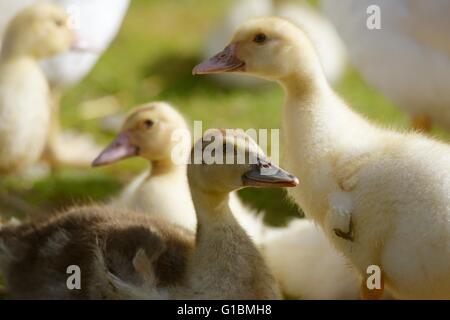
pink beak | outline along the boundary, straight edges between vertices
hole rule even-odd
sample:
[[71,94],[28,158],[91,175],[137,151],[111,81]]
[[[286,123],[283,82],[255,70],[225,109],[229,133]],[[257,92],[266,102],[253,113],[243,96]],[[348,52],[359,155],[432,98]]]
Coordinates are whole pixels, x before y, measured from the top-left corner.
[[193,72],[192,70],[193,75],[217,73],[228,72],[245,71],[245,62],[236,57],[236,52],[237,44],[233,43],[228,46],[221,52],[208,59],[194,67]]
[[102,50],[100,48],[96,48],[92,46],[89,42],[82,38],[79,34],[74,31],[73,32],[74,36],[73,37],[73,41],[70,49],[71,51],[82,52],[97,54],[100,54]]
[[139,148],[133,145],[130,140],[129,135],[124,132],[119,134],[113,142],[101,152],[99,156],[93,161],[92,165],[93,167],[102,166],[114,163],[120,160],[138,155],[139,151]]

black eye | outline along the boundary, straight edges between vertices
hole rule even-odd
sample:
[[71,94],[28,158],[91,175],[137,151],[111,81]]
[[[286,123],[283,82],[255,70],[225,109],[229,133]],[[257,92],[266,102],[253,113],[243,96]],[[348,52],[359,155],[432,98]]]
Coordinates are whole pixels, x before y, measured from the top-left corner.
[[61,19],[55,19],[54,22],[55,25],[59,27],[65,26],[64,25],[64,21]]
[[261,44],[265,43],[267,39],[267,36],[266,35],[262,33],[257,33],[259,34],[256,34],[253,41],[256,43]]
[[154,124],[154,122],[152,120],[148,119],[144,121],[144,124],[145,128],[150,129]]

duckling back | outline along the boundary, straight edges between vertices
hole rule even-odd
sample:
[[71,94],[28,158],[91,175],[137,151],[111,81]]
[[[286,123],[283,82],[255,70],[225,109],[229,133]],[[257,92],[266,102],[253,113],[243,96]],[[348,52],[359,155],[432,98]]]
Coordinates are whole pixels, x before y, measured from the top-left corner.
[[[67,212],[54,217],[15,226],[6,226],[0,230],[0,265],[10,297],[14,299],[110,299],[153,298],[164,297],[166,293],[158,291],[157,287],[168,287],[181,283],[184,278],[186,261],[192,247],[194,235],[181,228],[160,223],[147,215],[124,210],[120,210],[103,207],[74,208]],[[80,281],[80,289],[70,290],[67,285],[69,275],[67,271],[69,266],[77,266],[81,270]],[[150,261],[152,270],[145,270],[145,273],[151,272],[155,275],[150,279],[138,266],[142,263],[135,258],[139,256],[143,260]],[[142,288],[149,289],[147,297],[140,296],[143,292]]]

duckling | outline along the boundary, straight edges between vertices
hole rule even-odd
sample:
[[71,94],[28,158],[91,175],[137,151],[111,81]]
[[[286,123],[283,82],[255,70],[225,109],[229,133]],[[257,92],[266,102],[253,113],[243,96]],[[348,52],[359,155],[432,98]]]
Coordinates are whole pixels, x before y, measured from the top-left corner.
[[[103,53],[106,51],[118,32],[128,8],[130,0],[52,0],[51,2],[65,8],[71,15],[71,21],[76,29],[76,34],[78,39],[76,49],[62,53],[56,56],[45,59],[40,62],[50,84],[51,102],[53,107],[50,128],[50,136],[47,145],[46,159],[54,166],[66,165],[77,166],[88,166],[93,156],[99,151],[98,147],[88,135],[61,133],[59,113],[61,97],[66,90],[80,81],[89,73]],[[42,2],[42,0],[2,0],[0,7],[5,9],[0,11],[0,38],[3,33],[4,27],[16,13],[30,5]]]
[[[188,298],[203,299],[274,299],[280,296],[279,290],[275,280],[266,266],[264,261],[252,241],[236,220],[231,210],[229,197],[230,193],[244,187],[295,187],[298,183],[298,179],[270,162],[256,143],[247,135],[241,133],[221,130],[208,130],[202,140],[198,141],[192,151],[193,164],[188,165],[188,178],[198,222],[196,240],[196,249],[187,267],[189,292],[180,295]],[[208,151],[212,154],[211,145],[218,146],[213,157],[217,159],[217,153],[223,151],[219,161],[224,165],[216,164],[206,165],[211,161],[205,155]],[[252,164],[233,164],[239,155]],[[221,261],[213,266],[211,261]],[[194,165],[200,159],[202,164]],[[247,159],[258,159],[252,162]],[[204,156],[198,160],[199,154]]]
[[12,173],[23,169],[38,161],[43,151],[47,140],[50,117],[49,87],[47,81],[38,64],[38,60],[68,50],[74,42],[74,35],[68,24],[68,16],[62,8],[48,4],[38,4],[21,11],[10,23],[4,37],[0,58],[0,173]]
[[[233,34],[234,30],[243,22],[250,18],[262,16],[277,16],[289,19],[300,27],[307,31],[315,46],[328,79],[333,83],[338,82],[342,76],[347,65],[346,51],[343,43],[332,24],[317,10],[311,6],[304,0],[241,0],[233,2],[223,21],[210,36],[207,41],[204,50],[204,56],[208,57],[212,54],[220,50],[224,42],[229,40]],[[261,80],[249,77],[238,77],[230,75],[217,75],[215,76],[220,83],[230,87],[253,87],[260,86],[267,82]]]
[[[445,0],[426,2],[414,0],[385,1],[381,0],[346,0],[342,1],[322,0],[322,9],[336,27],[338,32],[348,49],[349,57],[352,63],[368,83],[377,89],[393,102],[397,107],[411,116],[412,127],[421,131],[429,131],[434,123],[450,130],[450,95],[448,89],[450,81],[450,40],[448,36],[450,25],[447,18],[447,14],[450,10],[450,2]],[[376,10],[367,12],[368,8],[378,8],[380,12],[381,28],[373,30],[366,27],[368,19],[375,16]]]
[[[192,163],[188,165],[188,178],[198,222],[196,237],[188,230],[146,214],[110,207],[87,207],[75,208],[65,213],[39,221],[4,227],[0,230],[0,265],[11,298],[28,299],[116,299],[137,298],[204,299],[274,299],[279,297],[278,287],[253,243],[236,221],[228,206],[228,196],[230,192],[243,187],[292,187],[298,184],[298,179],[269,162],[258,146],[249,136],[222,130],[209,130],[192,150]],[[81,286],[79,290],[68,290],[67,283],[69,266],[78,266],[81,271]],[[247,164],[209,162],[207,156],[211,151],[222,160],[237,159],[237,155],[245,155]]]
[[[150,168],[140,175],[126,187],[118,199],[112,200],[112,205],[128,208],[153,214],[159,219],[163,219],[182,226],[195,232],[196,224],[195,211],[193,206],[186,174],[186,159],[191,148],[191,135],[184,119],[170,104],[163,102],[152,102],[136,108],[132,111],[126,120],[119,135],[93,162],[93,166],[100,166],[110,164],[129,157],[136,156],[142,157],[150,162]],[[179,149],[181,153],[173,155],[175,148]],[[172,159],[176,155],[179,159]]]
[[[282,119],[283,139],[286,152],[285,166],[303,179],[302,184],[289,192],[308,217],[313,219],[322,229],[334,246],[348,258],[362,277],[362,294],[364,298],[378,298],[383,292],[383,283],[396,298],[437,298],[450,299],[450,161],[450,149],[448,145],[416,133],[401,133],[377,127],[355,112],[333,92],[324,75],[313,46],[304,32],[288,21],[278,18],[258,18],[244,23],[237,31],[230,45],[222,53],[194,67],[194,74],[217,72],[235,72],[253,75],[280,83],[286,94]],[[374,265],[380,268],[375,286],[369,286],[371,279],[368,273]]]

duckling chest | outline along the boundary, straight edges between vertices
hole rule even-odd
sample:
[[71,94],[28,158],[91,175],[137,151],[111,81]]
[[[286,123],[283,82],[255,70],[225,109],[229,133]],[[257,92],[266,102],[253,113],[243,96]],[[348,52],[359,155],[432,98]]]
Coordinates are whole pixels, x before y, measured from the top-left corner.
[[191,230],[195,230],[196,223],[195,212],[192,202],[188,185],[185,177],[181,176],[164,176],[152,177],[147,175],[138,177],[129,187],[125,194],[127,203],[134,209],[147,212],[152,215],[187,228]]

